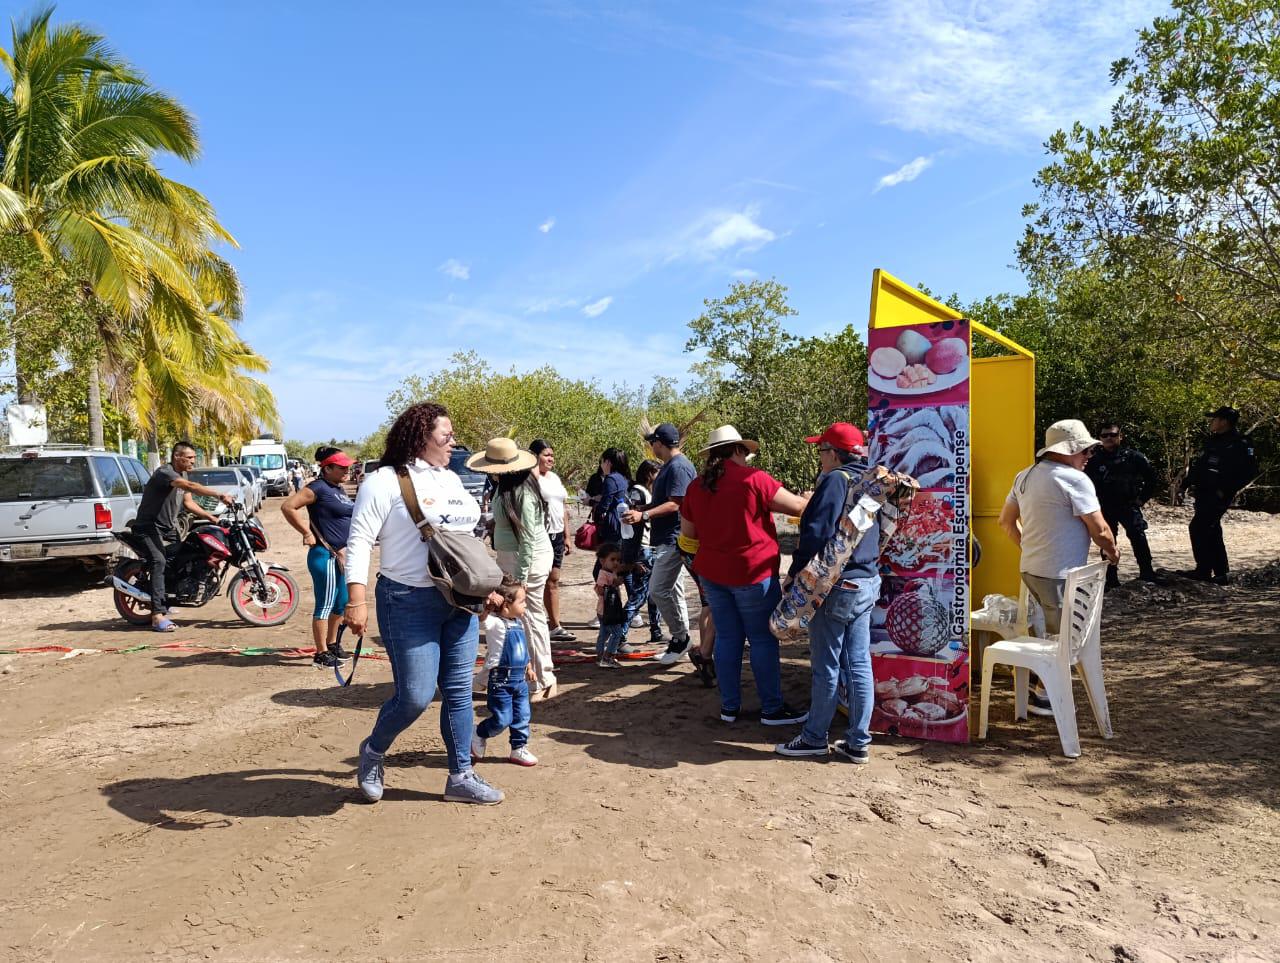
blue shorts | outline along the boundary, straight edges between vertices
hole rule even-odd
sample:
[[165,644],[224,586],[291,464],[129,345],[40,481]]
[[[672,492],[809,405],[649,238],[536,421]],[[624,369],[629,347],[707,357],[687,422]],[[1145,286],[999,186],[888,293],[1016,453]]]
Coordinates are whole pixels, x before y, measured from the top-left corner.
[[307,557],[307,566],[312,578],[315,598],[314,619],[323,620],[335,615],[342,615],[348,602],[348,592],[344,574],[338,567],[335,556],[322,546],[316,545],[310,548]]

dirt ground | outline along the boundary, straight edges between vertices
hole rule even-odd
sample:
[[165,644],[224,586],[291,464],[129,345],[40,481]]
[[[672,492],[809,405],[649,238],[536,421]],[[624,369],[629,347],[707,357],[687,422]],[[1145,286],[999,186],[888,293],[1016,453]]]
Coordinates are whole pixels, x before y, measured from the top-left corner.
[[[880,739],[869,766],[775,757],[770,747],[790,731],[718,722],[716,694],[700,687],[688,662],[668,669],[649,662],[610,672],[579,663],[561,668],[562,695],[534,706],[533,770],[487,760],[478,766],[508,797],[498,808],[443,804],[446,767],[434,711],[403,736],[389,757],[386,798],[374,807],[358,801],[353,779],[356,749],[390,688],[386,661],[364,660],[349,690],[296,654],[238,655],[192,648],[111,654],[0,654],[0,720],[8,737],[0,749],[0,957],[16,960],[546,959],[551,960],[1272,960],[1280,958],[1280,699],[1280,589],[1266,572],[1242,587],[1120,591],[1108,597],[1102,636],[1115,739],[1105,743],[1082,713],[1083,757],[1063,759],[1050,718],[1014,724],[1009,689],[997,692],[990,740],[969,747]],[[225,599],[180,615],[179,634],[162,638],[122,625],[106,590],[67,570],[7,580],[0,601],[2,647],[57,645],[96,650],[176,640],[210,648],[307,646],[311,596],[298,537],[284,527],[274,498],[265,509],[273,559],[292,566],[304,584],[303,610],[287,625],[266,631],[238,623]],[[1280,518],[1232,513],[1226,535],[1240,571],[1280,557]],[[1152,542],[1162,566],[1189,565],[1184,513],[1158,512]],[[590,615],[589,559],[578,553],[567,564],[566,622],[577,627]],[[802,647],[784,647],[788,699],[807,704],[807,657]]]

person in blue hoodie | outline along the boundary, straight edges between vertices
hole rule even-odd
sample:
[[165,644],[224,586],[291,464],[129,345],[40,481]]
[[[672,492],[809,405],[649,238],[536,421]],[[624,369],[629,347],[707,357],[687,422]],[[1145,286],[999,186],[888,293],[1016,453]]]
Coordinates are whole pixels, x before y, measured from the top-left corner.
[[[870,653],[870,615],[880,593],[879,558],[879,522],[861,540],[838,582],[816,612],[809,626],[812,675],[811,703],[808,718],[800,734],[787,743],[777,745],[774,751],[786,756],[825,756],[829,753],[828,730],[836,710],[838,684],[843,676],[849,701],[849,721],[846,737],[838,740],[830,747],[850,761],[861,764],[869,762],[870,722],[874,701],[874,685]],[[864,435],[855,425],[835,422],[820,435],[805,440],[817,446],[822,471],[815,491],[801,517],[799,542],[793,555],[788,580],[795,577],[835,534],[850,482],[859,478],[867,468]]]

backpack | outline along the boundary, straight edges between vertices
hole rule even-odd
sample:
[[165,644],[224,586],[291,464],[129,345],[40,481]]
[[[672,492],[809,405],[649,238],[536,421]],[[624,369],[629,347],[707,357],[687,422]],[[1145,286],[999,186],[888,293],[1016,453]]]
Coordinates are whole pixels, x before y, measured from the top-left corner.
[[874,466],[855,478],[851,473],[840,518],[835,534],[795,577],[770,617],[771,631],[781,641],[796,641],[807,636],[809,623],[834,586],[838,583],[849,559],[865,535],[873,526],[879,513],[882,545],[891,536],[899,514],[907,509],[919,485],[909,474],[891,472],[882,466]]
[[576,548],[585,551],[594,551],[599,543],[597,526],[589,521],[582,524],[574,533],[574,544]]
[[471,614],[479,614],[485,604],[487,596],[502,584],[503,573],[482,544],[471,532],[457,532],[437,530],[425,519],[411,480],[407,475],[398,475],[402,498],[423,542],[429,542],[428,575],[449,604]]

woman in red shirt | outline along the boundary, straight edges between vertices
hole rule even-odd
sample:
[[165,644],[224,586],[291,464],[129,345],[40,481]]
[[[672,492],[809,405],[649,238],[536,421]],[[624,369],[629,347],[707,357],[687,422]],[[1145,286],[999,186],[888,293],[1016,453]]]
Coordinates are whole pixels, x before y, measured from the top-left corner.
[[741,708],[741,666],[744,644],[749,639],[751,667],[761,702],[761,721],[766,725],[802,724],[808,715],[785,704],[781,688],[779,644],[769,628],[769,617],[782,597],[778,579],[780,553],[772,512],[801,515],[806,500],[789,491],[767,473],[747,464],[748,457],[758,451],[758,443],[743,438],[731,425],[714,430],[703,453],[707,456],[703,472],[689,487],[681,507],[682,535],[699,540],[699,548],[693,564],[707,595],[716,631],[715,665],[721,700],[721,720],[735,722]]

